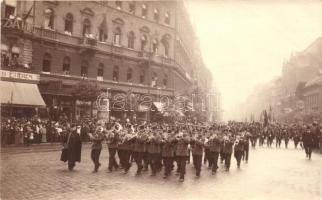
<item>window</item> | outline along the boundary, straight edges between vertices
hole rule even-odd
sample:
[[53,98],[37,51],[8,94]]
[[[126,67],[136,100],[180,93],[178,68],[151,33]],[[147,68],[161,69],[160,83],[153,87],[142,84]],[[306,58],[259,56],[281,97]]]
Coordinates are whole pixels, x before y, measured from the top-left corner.
[[145,80],[145,72],[143,69],[140,74],[139,80],[140,82],[140,84],[144,84]]
[[158,43],[157,39],[155,39],[153,40],[152,49],[154,54],[157,54],[158,47]]
[[15,7],[14,6],[6,5],[5,6],[5,18],[8,19],[9,19],[10,15],[14,15],[15,11]]
[[142,18],[146,18],[147,14],[147,8],[146,4],[142,4]]
[[167,87],[168,81],[168,75],[165,74],[163,80],[163,86],[166,87]]
[[123,9],[122,8],[122,1],[115,1],[116,8],[119,10]]
[[151,83],[151,87],[157,87],[157,82],[158,78],[156,72],[153,72],[152,80]]
[[86,18],[83,23],[83,36],[85,36],[91,34],[91,24],[90,20]]
[[132,68],[128,68],[127,75],[127,80],[129,83],[132,79],[132,75],[133,71]]
[[64,28],[65,33],[71,34],[73,30],[73,15],[69,13],[68,13],[65,18],[65,30]]
[[49,8],[45,10],[45,22],[44,27],[47,29],[54,29],[54,11],[50,8]]
[[43,62],[42,71],[45,72],[49,73],[51,70],[51,55],[47,53],[45,53],[43,58]]
[[169,57],[169,52],[170,44],[169,39],[170,41],[170,36],[168,35],[164,35],[162,39],[162,43],[164,48],[164,55],[165,57]]
[[155,8],[154,11],[154,19],[155,21],[159,21],[159,10]]
[[83,61],[81,67],[81,75],[83,78],[88,76],[88,62],[87,61]]
[[63,67],[62,71],[63,69],[63,74],[68,75],[70,74],[70,58],[69,57],[65,57],[63,60]]
[[141,38],[141,51],[145,51],[145,50],[147,43],[147,36],[145,35],[144,34]]
[[135,36],[133,31],[131,31],[128,35],[128,48],[134,49],[134,42]]
[[119,67],[118,66],[114,66],[113,73],[113,81],[118,81],[119,79]]
[[101,24],[100,24],[98,32],[99,36],[99,41],[104,42],[106,42],[108,37],[108,31],[106,18],[105,14],[102,22]]
[[102,42],[106,42],[108,37],[107,34],[103,29],[99,29],[99,41]]
[[99,63],[99,65],[97,71],[97,80],[99,80],[103,81],[104,71],[104,64],[103,63]]
[[135,2],[133,1],[131,2],[129,2],[129,12],[133,14],[135,13]]
[[119,45],[120,47],[121,41],[121,29],[118,27],[117,27],[114,34],[114,44]]
[[165,23],[169,25],[170,23],[170,14],[171,13],[167,12],[165,14]]

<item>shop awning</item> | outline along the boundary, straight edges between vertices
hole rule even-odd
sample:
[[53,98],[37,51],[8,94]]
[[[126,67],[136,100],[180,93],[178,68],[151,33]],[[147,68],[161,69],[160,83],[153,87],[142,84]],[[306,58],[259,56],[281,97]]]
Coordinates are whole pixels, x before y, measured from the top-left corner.
[[26,106],[36,106],[41,107],[46,105],[40,93],[37,85],[35,84],[24,83],[12,82],[4,81],[0,81],[0,92],[1,104],[8,104]]

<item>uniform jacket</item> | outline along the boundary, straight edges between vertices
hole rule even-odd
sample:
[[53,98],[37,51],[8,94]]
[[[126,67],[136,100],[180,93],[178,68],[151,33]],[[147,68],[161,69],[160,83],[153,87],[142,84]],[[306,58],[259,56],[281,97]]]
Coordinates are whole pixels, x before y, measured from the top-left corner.
[[204,144],[203,140],[199,139],[195,139],[197,140],[193,140],[191,141],[192,153],[194,155],[201,155],[203,154],[203,150]]
[[185,137],[187,138],[181,138],[177,139],[176,152],[175,150],[176,156],[187,156],[189,155],[188,148],[189,142],[190,142],[189,138]]

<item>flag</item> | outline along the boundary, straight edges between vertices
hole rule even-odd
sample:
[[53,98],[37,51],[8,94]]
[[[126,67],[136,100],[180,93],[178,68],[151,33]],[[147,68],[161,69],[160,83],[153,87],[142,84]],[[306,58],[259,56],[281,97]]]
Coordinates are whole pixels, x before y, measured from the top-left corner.
[[29,16],[33,8],[33,6],[31,6],[31,7],[23,19],[24,22]]

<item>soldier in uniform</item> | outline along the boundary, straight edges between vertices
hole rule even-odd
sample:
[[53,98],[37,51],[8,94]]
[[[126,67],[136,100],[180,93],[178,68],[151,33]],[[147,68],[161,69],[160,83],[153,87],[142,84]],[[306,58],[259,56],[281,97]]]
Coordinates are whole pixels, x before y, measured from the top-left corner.
[[97,172],[101,164],[100,165],[99,159],[102,147],[102,142],[104,139],[103,127],[102,126],[98,126],[96,130],[92,135],[92,133],[88,133],[90,140],[91,138],[92,143],[91,158],[94,164],[94,172]]
[[212,167],[212,172],[213,174],[217,172],[218,167],[218,163],[219,153],[221,152],[222,146],[222,142],[219,137],[218,133],[220,132],[216,131],[215,132],[211,137],[207,143],[208,143],[209,147],[209,154],[210,160]]
[[202,163],[203,148],[204,142],[204,140],[200,133],[199,135],[196,132],[192,140],[191,141],[192,153],[193,159],[193,163],[196,170],[196,176],[199,177],[200,175]]
[[168,133],[166,133],[164,134],[161,142],[162,146],[162,153],[163,163],[165,168],[164,173],[164,177],[162,178],[167,178],[170,174],[173,168],[174,156],[174,150],[175,136],[174,138],[175,133],[173,129],[173,131],[169,130]]
[[313,135],[311,131],[311,129],[308,125],[302,136],[303,145],[305,150],[306,156],[307,158],[311,159],[312,150],[314,143]]
[[276,148],[279,147],[280,148],[281,143],[282,135],[281,131],[283,130],[279,129],[278,129],[276,133]]
[[140,130],[134,137],[133,152],[133,156],[135,161],[137,165],[137,171],[136,175],[141,175],[141,174],[143,167],[142,163],[143,159],[143,155],[145,151],[145,145],[147,141],[148,137],[144,130]]
[[151,167],[152,175],[153,176],[155,176],[157,171],[160,166],[158,166],[158,161],[159,155],[161,151],[161,137],[156,131],[154,127],[151,137],[148,137],[147,144],[147,150],[149,158],[149,163]]
[[[239,136],[238,135],[234,145],[234,157],[236,158],[237,164],[237,168],[240,168],[240,165],[241,159],[244,153],[244,149],[246,141],[246,140],[245,140]],[[248,141],[247,140],[247,145],[248,145]]]
[[187,134],[186,130],[184,130],[184,133],[180,131],[176,139],[177,140],[176,153],[177,160],[180,177],[180,181],[184,181],[184,177],[186,168],[186,161],[188,154],[188,144],[190,143],[190,139]]
[[[109,153],[109,157],[108,168],[109,172],[112,172],[113,168],[116,170],[120,167],[119,166],[116,160],[115,156],[118,150],[117,147],[118,149],[119,132],[121,131],[119,126],[118,125],[114,125],[116,126],[107,134],[106,139]],[[122,155],[122,151],[118,151],[119,157],[121,161]],[[122,167],[124,167],[123,165]]]
[[226,170],[229,171],[231,159],[232,150],[233,146],[233,142],[229,135],[228,136],[224,136],[223,146],[222,150],[225,164]]

